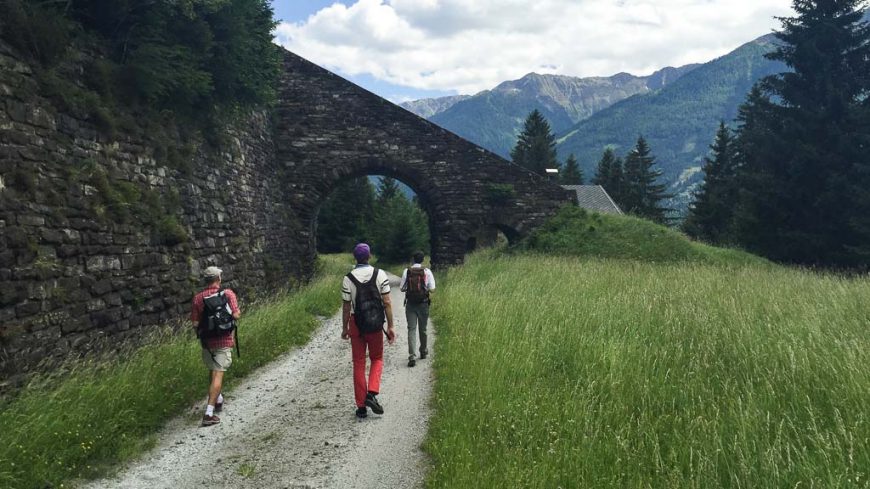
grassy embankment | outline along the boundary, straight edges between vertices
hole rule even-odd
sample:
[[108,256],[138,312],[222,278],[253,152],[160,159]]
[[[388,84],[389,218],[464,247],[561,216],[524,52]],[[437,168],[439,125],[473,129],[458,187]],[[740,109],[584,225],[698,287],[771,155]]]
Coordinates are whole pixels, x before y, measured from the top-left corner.
[[[151,344],[128,357],[109,362],[79,364],[69,373],[58,379],[39,379],[0,409],[0,488],[60,487],[67,480],[93,477],[106,473],[112,465],[135,456],[153,445],[155,432],[170,418],[179,414],[196,399],[203,397],[207,382],[207,375],[202,365],[199,345],[191,332],[165,333]],[[330,315],[339,309],[338,286],[340,276],[351,267],[347,256],[321,259],[319,275],[311,284],[297,291],[252,307],[243,308],[243,318],[240,324],[241,358],[236,360],[227,375],[227,390],[231,390],[236,381],[291,348],[306,342],[318,323],[316,316]]]
[[870,381],[870,279],[847,279],[776,266],[737,251],[719,250],[688,242],[678,233],[631,218],[595,217],[568,210],[528,241],[529,252],[511,255],[490,251],[471,256],[464,267],[451,271],[435,302],[438,331],[436,411],[426,448],[435,460],[430,487],[529,488],[617,487],[621,488],[810,487],[870,487],[870,412],[867,407]]

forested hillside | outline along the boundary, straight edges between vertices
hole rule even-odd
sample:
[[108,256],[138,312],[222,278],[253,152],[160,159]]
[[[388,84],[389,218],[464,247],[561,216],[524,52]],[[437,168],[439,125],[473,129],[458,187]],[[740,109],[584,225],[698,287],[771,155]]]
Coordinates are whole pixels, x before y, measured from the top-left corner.
[[[270,34],[275,25],[270,4],[267,0],[234,0],[220,1],[202,0],[133,2],[129,1],[54,1],[0,0],[0,37],[32,60],[38,67],[36,74],[43,88],[60,107],[87,117],[110,133],[119,125],[140,126],[142,114],[161,112],[200,122],[214,123],[217,116],[229,116],[241,109],[266,104],[274,100],[280,59]],[[138,111],[139,121],[124,120],[130,109]],[[78,66],[80,58],[84,58],[85,68]]]
[[773,49],[775,39],[768,35],[742,46],[733,52],[699,67],[660,91],[627,99],[580,122],[559,138],[559,155],[576,154],[586,172],[592,172],[606,147],[612,147],[619,153],[625,153],[630,149],[639,135],[643,135],[649,143],[664,173],[662,178],[673,185],[672,192],[677,194],[674,204],[683,209],[690,198],[690,191],[701,178],[700,170],[720,121],[730,122],[736,117],[738,108],[755,82],[765,76],[783,71],[785,67],[780,63],[765,59],[764,55]]

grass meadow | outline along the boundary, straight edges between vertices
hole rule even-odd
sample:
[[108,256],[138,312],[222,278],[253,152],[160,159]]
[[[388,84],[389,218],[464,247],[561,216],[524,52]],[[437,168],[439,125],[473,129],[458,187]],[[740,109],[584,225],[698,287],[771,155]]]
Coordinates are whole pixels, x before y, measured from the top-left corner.
[[[669,255],[635,242],[606,251],[612,256],[637,259],[596,258],[581,245],[554,245],[566,232],[562,226],[536,238],[558,255],[485,252],[470,256],[466,265],[443,276],[433,307],[439,338],[436,365],[435,415],[425,447],[435,460],[428,486],[438,488],[769,488],[850,488],[870,486],[870,279],[847,279],[779,267],[735,251],[706,249],[675,234],[664,237],[674,250],[688,250],[682,259],[651,260],[649,254]],[[604,218],[604,228],[632,220]],[[585,227],[567,233],[590,233],[586,216],[579,216]]]
[[[153,445],[156,432],[170,418],[180,414],[200,398],[204,401],[208,375],[202,364],[199,344],[192,331],[173,332],[166,328],[146,346],[124,358],[99,362],[80,362],[64,373],[53,378],[39,378],[0,408],[0,488],[29,488],[62,487],[71,480],[104,475],[120,462],[135,456]],[[349,256],[321,258],[318,276],[310,285],[255,306],[241,304],[243,313],[239,331],[241,354],[227,374],[225,391],[230,391],[238,380],[293,347],[305,343],[319,323],[317,316],[333,315],[339,308],[338,285],[340,278],[350,267]]]

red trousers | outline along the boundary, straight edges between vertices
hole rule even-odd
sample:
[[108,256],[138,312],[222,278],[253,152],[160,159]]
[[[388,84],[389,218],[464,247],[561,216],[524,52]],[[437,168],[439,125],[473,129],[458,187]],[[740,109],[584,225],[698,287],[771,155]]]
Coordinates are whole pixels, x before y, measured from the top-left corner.
[[[351,341],[355,400],[357,407],[364,407],[367,392],[379,393],[383,364],[384,333],[380,331],[360,335],[352,315],[349,324],[349,333]],[[367,382],[365,369],[366,365],[366,348],[368,351],[371,364]]]

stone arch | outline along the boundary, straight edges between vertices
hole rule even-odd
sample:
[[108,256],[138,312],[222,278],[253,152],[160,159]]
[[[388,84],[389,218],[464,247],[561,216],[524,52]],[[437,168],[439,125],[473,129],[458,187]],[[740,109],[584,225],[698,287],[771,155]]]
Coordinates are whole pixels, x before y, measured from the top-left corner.
[[495,226],[514,240],[541,223],[560,207],[571,202],[572,195],[564,189],[397,106],[285,50],[283,75],[279,100],[272,117],[277,162],[284,166],[288,201],[300,224],[297,253],[306,259],[316,255],[314,231],[320,204],[340,180],[356,176],[379,174],[395,177],[412,187],[420,196],[429,216],[432,247],[431,258],[434,266],[461,264],[470,244],[478,245],[480,230]]
[[327,175],[303,196],[302,208],[312,210],[300,213],[299,218],[302,225],[308,228],[314,240],[312,247],[317,248],[316,241],[316,228],[320,207],[340,183],[349,179],[378,175],[394,178],[412,189],[416,194],[428,218],[430,248],[435,251],[439,235],[442,231],[439,226],[443,221],[443,216],[437,212],[440,208],[443,212],[445,207],[435,205],[439,198],[436,185],[431,182],[426,175],[395,161],[373,158],[363,158],[341,167]]

